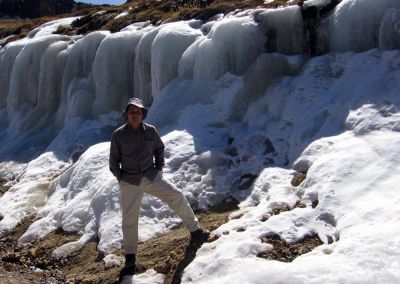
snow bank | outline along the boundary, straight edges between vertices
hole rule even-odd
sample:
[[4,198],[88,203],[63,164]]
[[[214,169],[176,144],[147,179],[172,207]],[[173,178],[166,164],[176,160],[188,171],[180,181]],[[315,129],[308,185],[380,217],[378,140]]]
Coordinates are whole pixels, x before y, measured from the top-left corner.
[[51,34],[55,33],[60,26],[69,26],[73,23],[72,22],[80,18],[81,17],[71,17],[67,18],[59,19],[52,21],[48,22],[36,28],[28,33],[27,38],[34,38],[51,35]]
[[8,233],[26,217],[36,214],[39,208],[44,205],[49,189],[50,183],[48,177],[65,169],[66,164],[58,160],[53,153],[49,152],[44,154],[40,157],[30,162],[25,169],[21,177],[20,176],[21,181],[15,185],[3,195],[0,201],[0,215],[4,217],[0,223],[0,236],[4,236]]
[[[11,162],[2,162],[1,174],[6,177],[16,175],[16,181],[14,181],[12,186],[0,199],[1,208],[0,215],[4,217],[0,222],[0,235],[4,235],[21,222],[25,217],[38,214],[41,217],[48,214],[51,211],[57,209],[57,204],[52,206],[52,200],[60,197],[53,196],[55,185],[53,180],[61,174],[64,176],[69,174],[72,168],[68,169],[73,161],[70,157],[74,159],[85,151],[88,147],[96,142],[109,139],[110,135],[118,120],[119,115],[114,113],[95,121],[87,121],[75,120],[71,122],[55,137],[53,133],[48,131],[41,133],[42,136],[36,137],[38,143],[44,143],[46,148],[42,148],[43,154],[39,155],[34,159],[25,164],[19,161]],[[38,239],[46,235],[50,232],[62,226],[54,220],[47,222],[44,220],[39,220],[38,224],[47,224],[42,226],[34,224],[32,236],[28,237],[29,240]],[[14,148],[8,147],[18,152],[25,146],[26,140],[21,139],[14,144]],[[38,145],[39,149],[44,145]],[[51,204],[50,208],[45,204]]]
[[[400,225],[396,217],[399,213],[398,182],[398,172],[400,168],[399,152],[400,134],[399,98],[397,94],[383,91],[383,84],[380,93],[383,99],[380,103],[364,105],[347,113],[343,126],[348,130],[341,134],[317,140],[307,147],[294,164],[294,168],[307,173],[307,179],[296,189],[289,184],[294,172],[277,168],[268,168],[263,170],[254,185],[251,193],[240,205],[241,209],[233,219],[213,232],[219,239],[202,247],[194,261],[186,268],[182,283],[242,283],[246,281],[254,283],[261,283],[267,278],[270,283],[292,282],[297,283],[320,283],[334,280],[338,282],[345,281],[369,283],[382,281],[395,284],[400,279],[397,257],[400,252],[396,244],[400,241],[398,237]],[[261,260],[257,255],[272,249],[271,245],[262,242],[261,237],[276,234],[288,244],[302,240],[306,236],[317,234],[325,244],[289,263]],[[306,204],[307,208],[297,208],[266,219],[272,215],[272,209],[286,207],[291,209],[299,202]],[[337,92],[332,100],[324,106],[334,104],[337,110],[341,100]],[[353,60],[359,56],[374,61],[368,54],[350,56]],[[379,68],[377,64],[372,72],[377,79]],[[368,77],[368,71],[356,74]],[[385,62],[390,65],[389,57],[383,56]],[[365,98],[366,93],[360,90],[359,96]],[[352,96],[357,98],[357,92],[352,88]],[[369,99],[380,100],[371,93]],[[356,60],[347,65],[355,66]],[[305,87],[296,84],[297,89]],[[315,83],[308,86],[315,88]],[[360,105],[359,97],[356,105]],[[303,77],[307,81],[309,76]]]
[[152,269],[150,269],[145,272],[141,274],[132,276],[126,276],[122,279],[121,283],[124,284],[128,284],[132,283],[139,284],[160,284],[164,283],[164,278],[166,277],[162,274],[157,273],[157,272]]

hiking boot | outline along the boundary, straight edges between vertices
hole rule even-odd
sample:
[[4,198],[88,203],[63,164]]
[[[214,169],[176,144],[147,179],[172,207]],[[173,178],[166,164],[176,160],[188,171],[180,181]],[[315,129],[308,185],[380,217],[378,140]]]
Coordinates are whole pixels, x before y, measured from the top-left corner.
[[121,271],[121,275],[134,275],[135,273],[136,267],[136,263],[135,265],[136,258],[135,254],[126,254],[125,257],[125,265],[123,269]]
[[191,235],[191,239],[195,241],[199,241],[203,242],[207,241],[207,240],[210,235],[210,231],[202,228],[197,229],[197,230],[190,233]]

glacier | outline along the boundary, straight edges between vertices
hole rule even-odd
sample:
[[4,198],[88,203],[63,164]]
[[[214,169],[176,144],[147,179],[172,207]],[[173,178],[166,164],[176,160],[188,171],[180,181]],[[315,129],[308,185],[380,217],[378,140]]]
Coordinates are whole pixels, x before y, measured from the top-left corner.
[[[80,240],[58,247],[52,254],[58,258],[80,249],[91,239],[99,238],[98,250],[110,256],[121,247],[121,220],[117,182],[108,169],[109,141],[113,130],[124,122],[120,113],[127,99],[135,95],[151,106],[147,121],[157,127],[166,146],[166,164],[164,175],[180,188],[195,209],[207,209],[231,198],[239,201],[239,209],[228,222],[213,232],[219,239],[204,245],[184,273],[182,283],[266,283],[313,283],[330,282],[395,283],[400,281],[398,257],[400,253],[398,188],[400,164],[400,2],[395,0],[342,0],[332,11],[318,17],[315,32],[318,56],[308,55],[308,39],[300,6],[239,11],[205,22],[195,20],[151,26],[147,23],[134,24],[119,32],[97,31],[84,36],[51,35],[58,25],[73,21],[68,19],[48,23],[30,33],[27,38],[8,44],[0,49],[0,142],[0,177],[10,188],[0,199],[0,236],[8,234],[26,217],[35,215],[35,220],[19,240],[20,244],[35,241],[58,229],[81,234]],[[143,241],[173,229],[180,221],[165,205],[153,197],[144,196],[141,209],[139,238]],[[272,248],[261,238],[275,233],[289,244],[317,233],[324,244],[288,263],[266,260],[256,256]],[[289,183],[296,172],[308,173],[305,181],[297,188]],[[257,176],[250,188],[242,191],[240,185],[247,173]],[[262,221],[262,216],[286,205],[291,210]],[[330,1],[306,1],[305,5],[324,5]],[[299,202],[306,204],[306,208],[296,208]]]

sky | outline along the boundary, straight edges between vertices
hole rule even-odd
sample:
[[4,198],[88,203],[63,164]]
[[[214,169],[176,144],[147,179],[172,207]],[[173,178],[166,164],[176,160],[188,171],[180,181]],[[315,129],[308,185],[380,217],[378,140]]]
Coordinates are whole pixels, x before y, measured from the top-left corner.
[[123,4],[127,1],[125,0],[78,0],[75,2],[80,2],[93,4],[98,5],[102,4],[119,5]]

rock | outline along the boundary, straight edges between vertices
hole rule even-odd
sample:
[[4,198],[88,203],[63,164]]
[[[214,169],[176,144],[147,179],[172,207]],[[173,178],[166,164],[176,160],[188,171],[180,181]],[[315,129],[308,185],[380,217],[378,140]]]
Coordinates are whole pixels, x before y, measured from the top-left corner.
[[305,173],[297,172],[296,172],[293,177],[291,181],[291,185],[295,187],[299,186],[305,179],[306,178],[306,174]]
[[29,251],[32,256],[36,256],[37,250],[37,248],[33,248],[29,250]]
[[34,277],[39,278],[39,279],[44,277],[45,275],[45,271],[44,271],[40,269],[37,269],[32,272],[32,273]]
[[17,267],[14,263],[5,263],[3,266],[5,270],[11,272],[16,271]]
[[320,47],[318,41],[317,28],[322,18],[332,11],[342,0],[331,0],[327,2],[323,1],[315,2],[311,4],[307,3],[302,0],[298,4],[300,7],[304,23],[304,26],[306,34],[306,39],[308,47],[308,52],[312,55],[319,55],[323,54],[327,52],[326,47]]
[[238,156],[238,151],[236,147],[235,146],[231,146],[227,148],[224,152],[226,154],[230,156],[234,157]]
[[8,253],[2,257],[3,262],[4,261],[13,263],[21,261],[20,260],[20,255],[17,253],[12,252]]
[[262,215],[260,219],[261,222],[264,222],[268,220],[271,216],[271,214],[267,213],[266,213]]
[[275,149],[271,140],[267,138],[266,138],[264,142],[266,149],[265,147],[265,151],[264,154],[268,154],[275,153],[276,150]]
[[154,269],[155,271],[159,273],[166,274],[171,270],[171,263],[173,262],[169,257],[164,261],[162,261],[158,263]]
[[245,190],[249,188],[250,188],[254,181],[258,176],[258,175],[250,173],[248,173],[241,176],[240,181],[239,190]]
[[208,240],[208,242],[213,242],[219,239],[220,236],[218,235],[214,234],[210,236]]

